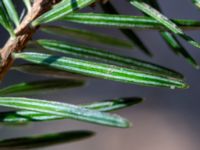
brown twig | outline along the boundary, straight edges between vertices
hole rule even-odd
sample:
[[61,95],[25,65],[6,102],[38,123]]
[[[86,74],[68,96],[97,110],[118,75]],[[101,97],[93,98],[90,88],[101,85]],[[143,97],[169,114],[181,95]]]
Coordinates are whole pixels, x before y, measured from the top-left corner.
[[13,58],[12,60],[11,54],[14,52],[19,52],[23,50],[28,42],[36,31],[38,27],[31,27],[31,22],[39,16],[51,9],[52,6],[60,1],[61,0],[35,0],[31,10],[24,18],[19,27],[15,30],[16,36],[13,40],[13,38],[8,39],[8,40],[2,49],[0,53],[1,58],[0,73],[0,79],[1,81],[13,63]]

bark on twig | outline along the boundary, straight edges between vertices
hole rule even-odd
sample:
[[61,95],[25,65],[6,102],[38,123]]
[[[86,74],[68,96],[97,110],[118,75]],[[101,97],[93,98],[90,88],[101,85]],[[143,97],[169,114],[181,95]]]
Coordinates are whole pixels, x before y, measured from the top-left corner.
[[31,10],[24,18],[19,27],[15,30],[16,36],[17,37],[13,39],[13,38],[8,39],[8,40],[2,49],[0,53],[1,58],[0,73],[0,79],[2,80],[5,75],[13,63],[13,58],[12,60],[11,54],[14,52],[19,52],[23,50],[28,42],[36,31],[38,27],[31,27],[31,22],[39,16],[51,9],[52,6],[60,1],[61,0],[35,0]]

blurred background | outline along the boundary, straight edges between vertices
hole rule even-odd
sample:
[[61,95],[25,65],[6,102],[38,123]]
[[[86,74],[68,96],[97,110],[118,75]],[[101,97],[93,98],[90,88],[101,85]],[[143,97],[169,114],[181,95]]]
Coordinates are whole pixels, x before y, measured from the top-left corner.
[[[200,103],[199,99],[200,95],[200,71],[192,68],[182,57],[178,57],[174,55],[162,39],[157,31],[143,30],[137,30],[136,32],[152,52],[154,56],[152,59],[146,56],[136,47],[132,50],[109,47],[105,47],[97,45],[95,47],[107,49],[117,53],[132,56],[153,62],[176,70],[184,74],[187,82],[192,86],[186,90],[172,90],[161,88],[155,88],[123,84],[110,81],[93,79],[89,80],[87,85],[80,88],[68,89],[57,92],[39,94],[30,96],[36,98],[42,98],[77,104],[82,104],[94,101],[109,99],[120,97],[131,97],[135,96],[145,98],[144,103],[116,112],[132,121],[134,127],[127,129],[118,129],[89,124],[70,120],[66,120],[40,123],[34,123],[27,126],[20,127],[0,125],[0,139],[7,138],[29,136],[29,135],[47,133],[75,130],[90,130],[97,134],[89,139],[78,142],[68,144],[64,144],[46,148],[37,148],[43,150],[80,150],[122,150],[190,150],[198,150],[200,146],[200,118],[199,120],[200,111],[199,107]],[[165,15],[170,18],[189,19],[195,19],[200,20],[200,11],[192,5],[191,0],[172,0],[164,1],[158,0]],[[30,81],[44,79],[41,77],[28,75],[13,71],[10,71],[5,80],[1,83],[1,87],[23,81]],[[125,1],[119,0],[112,0],[118,10],[123,14],[128,14],[141,15],[138,11]],[[86,26],[81,26],[82,28],[106,33],[113,36],[128,40],[117,29]],[[181,41],[186,48],[200,64],[200,50],[192,47],[185,42]],[[7,33],[0,27],[0,46],[3,46],[8,37]],[[188,31],[186,32],[200,42],[199,31]],[[83,11],[89,11],[102,12],[98,5],[94,9],[88,8]],[[45,34],[37,33],[34,38],[45,37],[50,37]],[[80,25],[69,23],[64,23],[69,26],[80,26]],[[19,10],[22,6],[16,1]],[[76,42],[65,37],[64,40]],[[90,42],[82,44],[87,45]],[[1,109],[2,111],[7,109]]]

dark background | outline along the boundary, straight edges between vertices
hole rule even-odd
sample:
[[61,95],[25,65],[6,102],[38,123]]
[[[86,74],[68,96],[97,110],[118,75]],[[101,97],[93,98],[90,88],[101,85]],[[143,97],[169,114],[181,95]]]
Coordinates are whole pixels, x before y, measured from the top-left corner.
[[[145,98],[145,103],[120,111],[119,114],[127,118],[133,122],[133,127],[129,129],[117,129],[68,120],[40,123],[36,123],[26,126],[21,127],[5,126],[0,125],[0,138],[6,138],[36,134],[73,130],[81,130],[79,129],[90,130],[96,132],[96,136],[86,140],[75,143],[65,144],[47,149],[56,150],[54,149],[62,150],[66,149],[71,150],[91,150],[107,150],[111,149],[120,150],[128,150],[132,149],[139,150],[194,150],[198,150],[200,145],[199,142],[200,137],[199,130],[200,123],[199,118],[200,111],[199,106],[200,105],[199,98],[200,94],[199,89],[200,85],[200,72],[194,69],[185,62],[183,58],[175,56],[160,37],[158,31],[149,31],[137,30],[138,34],[144,42],[154,54],[154,58],[149,58],[143,55],[137,48],[130,50],[115,48],[111,50],[119,53],[144,59],[176,70],[184,74],[187,82],[191,85],[190,89],[184,90],[173,90],[147,87],[123,84],[110,81],[91,79],[86,86],[81,88],[63,90],[59,92],[49,93],[44,93],[41,95],[34,95],[31,97],[49,99],[77,104],[119,97],[139,96]],[[190,0],[173,0],[163,1],[159,0],[160,4],[165,14],[170,18],[200,19],[200,12],[192,4]],[[11,71],[3,82],[1,86],[4,86],[26,80],[36,80],[40,77],[31,76],[17,72]],[[120,12],[126,14],[141,14],[126,2],[119,0],[113,0],[113,1]],[[84,28],[97,31],[104,32],[111,35],[126,39],[117,29],[113,29],[99,28],[84,26]],[[200,64],[200,50],[192,47],[182,40],[183,44],[188,50],[197,60]],[[0,47],[7,39],[7,33],[0,27]],[[186,32],[200,42],[199,31]],[[47,35],[38,33],[34,38],[44,37]],[[98,5],[95,9],[96,12],[100,12]],[[79,25],[67,24],[70,26],[77,26]],[[91,11],[91,9],[87,9],[84,11]],[[103,46],[95,46],[99,48]]]

